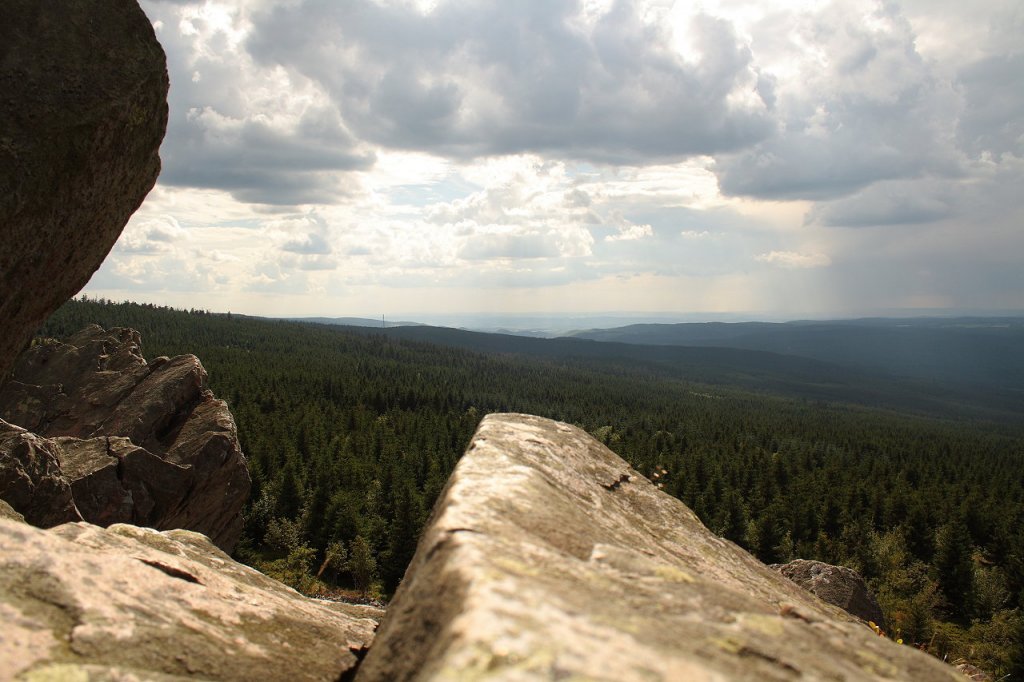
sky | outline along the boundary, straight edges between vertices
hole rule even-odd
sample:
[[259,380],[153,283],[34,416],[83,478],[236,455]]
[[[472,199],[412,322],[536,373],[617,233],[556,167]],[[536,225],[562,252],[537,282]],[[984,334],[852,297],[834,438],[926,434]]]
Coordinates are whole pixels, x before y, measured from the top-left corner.
[[87,295],[271,316],[396,316],[417,319],[454,313],[683,313],[760,318],[828,317],[1024,310],[1024,5],[1017,0],[789,1],[703,0],[141,0],[168,57],[170,122],[161,151],[163,170],[156,185],[86,289]]

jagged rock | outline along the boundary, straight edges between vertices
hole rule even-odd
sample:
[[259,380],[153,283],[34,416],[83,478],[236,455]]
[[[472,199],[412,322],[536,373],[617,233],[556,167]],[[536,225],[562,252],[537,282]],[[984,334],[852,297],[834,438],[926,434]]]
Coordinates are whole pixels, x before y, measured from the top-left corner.
[[0,518],[0,616],[4,624],[0,639],[0,678],[22,680],[168,679],[335,681],[356,664],[358,655],[371,643],[379,610],[309,599],[254,570],[231,560],[202,536],[188,531],[158,531],[119,524],[103,529],[84,523],[66,524],[47,531]]
[[17,354],[46,316],[84,286],[112,247],[128,219],[154,185],[160,168],[158,150],[166,128],[168,81],[164,53],[156,39],[152,25],[134,0],[4,0],[0,34],[0,214],[4,240],[0,252],[0,319],[5,327],[0,335],[0,383]]
[[72,521],[81,521],[82,517],[74,502],[70,482],[61,470],[60,460],[62,455],[59,445],[48,439],[42,438],[0,419],[0,496],[31,524],[46,527]]
[[874,623],[884,630],[886,625],[880,606],[860,575],[852,569],[811,560],[798,559],[786,564],[775,564],[770,567],[778,571],[787,578],[822,599],[865,621]]
[[712,535],[681,502],[663,493],[604,446],[577,428],[524,414],[486,416],[435,506],[414,558],[388,610],[374,644],[358,672],[357,680],[534,679],[647,680],[766,680],[813,679],[962,680],[952,668],[923,653],[877,636],[863,622],[814,597],[729,542]]
[[[47,444],[56,454],[84,520],[101,525],[125,521],[160,529],[183,528],[207,534],[219,547],[231,552],[242,530],[241,510],[250,491],[250,479],[238,441],[234,421],[226,405],[207,389],[207,375],[197,357],[190,355],[159,359],[148,365],[141,353],[139,332],[118,327],[107,331],[93,324],[63,342],[46,340],[20,354],[9,381],[0,390],[0,417],[55,441]],[[22,498],[13,499],[0,479],[0,495],[28,517]],[[75,519],[57,516],[40,525],[44,527]]]

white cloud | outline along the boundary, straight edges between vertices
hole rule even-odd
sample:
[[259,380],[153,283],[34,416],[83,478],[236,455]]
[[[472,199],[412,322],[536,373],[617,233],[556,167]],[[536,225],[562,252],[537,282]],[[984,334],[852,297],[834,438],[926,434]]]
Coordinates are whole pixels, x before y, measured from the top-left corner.
[[653,230],[650,224],[637,225],[631,224],[620,228],[620,231],[616,234],[606,236],[605,241],[613,242],[618,241],[631,241],[645,238],[653,235]]
[[789,269],[819,268],[831,265],[831,259],[828,255],[821,253],[805,253],[789,251],[772,251],[754,256],[755,261]]

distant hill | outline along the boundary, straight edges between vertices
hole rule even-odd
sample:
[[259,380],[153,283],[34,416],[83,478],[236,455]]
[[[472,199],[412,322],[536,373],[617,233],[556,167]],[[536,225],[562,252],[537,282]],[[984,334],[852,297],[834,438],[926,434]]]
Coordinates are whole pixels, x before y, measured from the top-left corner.
[[[636,343],[598,342],[580,337],[547,339],[500,334],[491,334],[422,325],[413,327],[393,327],[385,330],[351,327],[352,332],[382,334],[386,336],[492,354],[505,354],[561,360],[602,370],[633,374],[645,373],[655,378],[666,378],[824,402],[845,403],[947,417],[991,418],[1016,421],[1024,411],[1024,391],[908,376],[895,376],[884,371],[767,350],[719,346],[710,344],[678,345],[641,345]],[[688,325],[652,325],[657,328]]]
[[814,359],[898,377],[904,377],[996,388],[1024,393],[1024,317],[1000,318],[946,318],[868,319],[828,322],[647,324],[575,332],[572,338],[633,344],[702,347],[712,346],[771,352]]
[[284,318],[273,318],[297,322],[303,322],[332,325],[379,328],[393,326],[415,326],[422,323],[407,321],[394,321],[369,318],[347,317],[338,317],[334,318],[324,317],[288,317]]

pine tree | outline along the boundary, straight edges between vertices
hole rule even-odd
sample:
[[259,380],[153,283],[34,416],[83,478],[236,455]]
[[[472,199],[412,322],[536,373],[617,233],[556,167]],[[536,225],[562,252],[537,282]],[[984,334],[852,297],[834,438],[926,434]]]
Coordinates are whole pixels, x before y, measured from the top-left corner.
[[348,569],[352,575],[355,587],[365,596],[369,593],[377,577],[377,568],[376,561],[371,552],[369,545],[360,534],[351,543],[349,554]]
[[962,516],[956,516],[953,520],[942,528],[938,535],[934,564],[940,591],[944,599],[948,615],[954,621],[965,625],[969,623],[972,612],[974,585],[971,538]]
[[766,508],[758,519],[752,524],[753,530],[751,541],[753,553],[765,564],[783,563],[789,559],[785,552],[784,543],[787,536],[788,530],[783,510],[776,503]]

